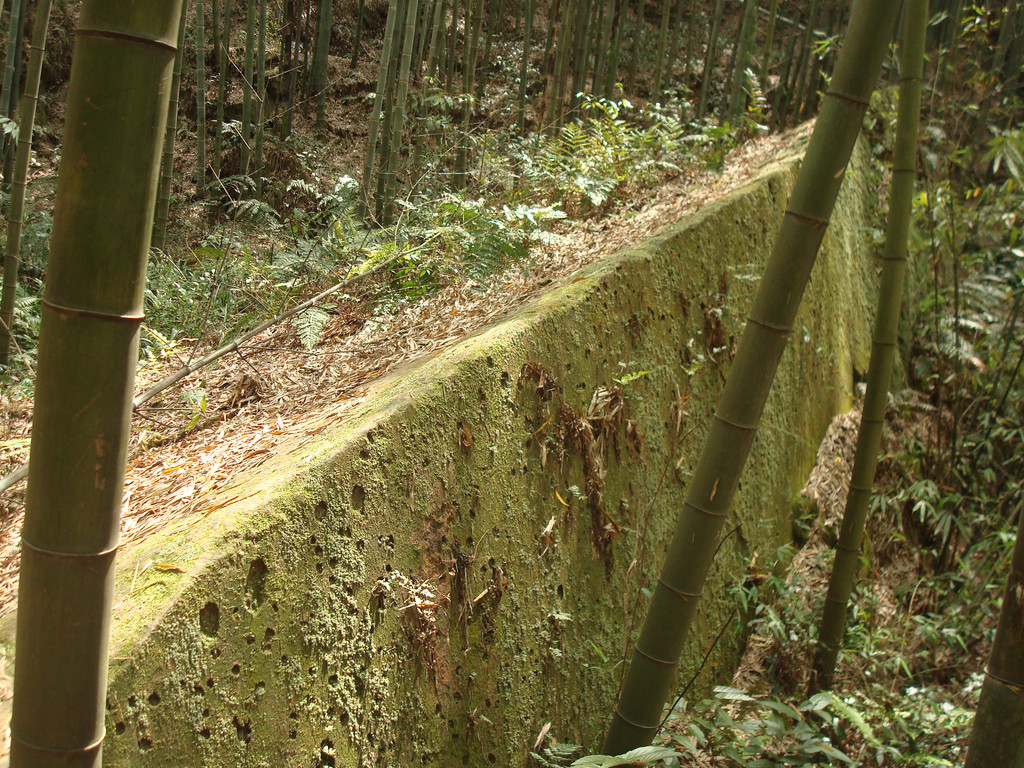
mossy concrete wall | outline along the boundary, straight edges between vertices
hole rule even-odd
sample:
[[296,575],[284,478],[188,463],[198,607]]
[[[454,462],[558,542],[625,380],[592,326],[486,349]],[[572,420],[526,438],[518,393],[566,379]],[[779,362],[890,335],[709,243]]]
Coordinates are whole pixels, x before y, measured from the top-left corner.
[[[521,766],[546,722],[555,737],[596,748],[620,680],[623,654],[641,619],[671,529],[794,178],[797,157],[783,158],[754,181],[637,247],[605,258],[506,319],[431,359],[420,360],[387,377],[328,431],[264,465],[246,484],[229,492],[236,500],[166,531],[121,554],[104,763],[114,766]],[[849,403],[855,371],[866,366],[874,269],[860,230],[875,198],[863,149],[859,150],[774,387],[682,666],[682,685],[736,607],[730,589],[789,538],[791,505],[830,417]],[[735,621],[702,673],[702,686],[726,679],[741,637]],[[150,571],[135,579],[137,567],[151,560],[183,569]]]

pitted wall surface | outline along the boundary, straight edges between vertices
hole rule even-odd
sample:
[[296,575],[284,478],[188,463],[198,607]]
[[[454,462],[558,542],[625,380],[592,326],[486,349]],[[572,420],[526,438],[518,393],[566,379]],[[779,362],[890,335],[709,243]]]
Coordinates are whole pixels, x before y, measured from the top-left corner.
[[[322,766],[371,767],[528,765],[528,753],[547,722],[557,739],[597,747],[620,680],[624,653],[639,624],[715,403],[795,176],[797,156],[770,166],[754,181],[637,247],[605,258],[507,318],[435,357],[414,362],[375,384],[366,399],[321,435],[263,465],[226,506],[182,522],[121,555],[104,762],[112,766]],[[867,365],[875,268],[860,228],[873,217],[867,153],[859,147],[768,404],[683,662],[681,686],[736,608],[730,588],[744,578],[755,556],[765,563],[790,536],[792,504],[831,416],[850,402],[854,373]],[[735,621],[700,676],[704,688],[727,677],[742,637]],[[161,583],[129,596],[135,567],[150,560],[183,568],[160,574]]]

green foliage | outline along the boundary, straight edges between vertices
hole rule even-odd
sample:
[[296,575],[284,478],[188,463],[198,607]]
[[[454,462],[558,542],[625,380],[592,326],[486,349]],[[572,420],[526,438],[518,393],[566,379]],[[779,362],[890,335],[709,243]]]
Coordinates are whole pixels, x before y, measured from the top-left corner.
[[319,341],[323,330],[329,318],[327,311],[322,307],[314,305],[295,316],[293,323],[296,327],[301,342],[307,350],[313,350]]
[[705,700],[689,714],[672,724],[670,740],[689,759],[722,758],[726,765],[754,768],[773,768],[777,766],[856,765],[855,761],[836,745],[849,729],[872,731],[859,712],[830,693],[818,694],[801,703],[778,701],[765,697],[756,697],[734,688],[720,686],[715,688],[715,698]]
[[617,102],[582,94],[581,117],[568,123],[552,135],[536,134],[525,139],[513,155],[519,177],[516,182],[572,211],[582,214],[602,210],[623,195],[680,171],[683,165],[697,161],[696,149],[711,142],[704,133],[693,131],[670,113],[657,108],[637,109],[628,101]]

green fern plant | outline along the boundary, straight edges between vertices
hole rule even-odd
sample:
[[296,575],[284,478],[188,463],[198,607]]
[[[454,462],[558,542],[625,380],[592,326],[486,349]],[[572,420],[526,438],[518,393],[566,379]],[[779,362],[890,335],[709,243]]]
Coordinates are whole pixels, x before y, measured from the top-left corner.
[[296,315],[292,320],[292,324],[296,328],[300,341],[307,350],[312,351],[320,341],[323,331],[330,316],[325,307],[314,305]]

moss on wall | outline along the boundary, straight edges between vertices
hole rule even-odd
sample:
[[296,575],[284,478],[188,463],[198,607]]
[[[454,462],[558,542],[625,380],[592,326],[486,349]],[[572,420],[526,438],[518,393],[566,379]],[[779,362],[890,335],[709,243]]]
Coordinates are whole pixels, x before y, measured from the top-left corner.
[[[794,177],[796,160],[789,157],[746,186],[638,247],[604,259],[515,314],[432,359],[419,361],[377,383],[365,401],[313,441],[294,445],[226,495],[237,500],[164,531],[122,556],[104,762],[118,766],[520,766],[545,722],[560,739],[596,746],[620,679],[624,652],[638,624],[693,466]],[[873,267],[859,230],[873,198],[863,147],[855,161],[765,415],[682,667],[686,679],[736,607],[729,589],[745,576],[755,556],[765,563],[790,536],[790,500],[802,484],[828,420],[851,399],[854,372],[866,366]],[[736,621],[701,674],[703,688],[727,676],[742,638]],[[129,597],[137,564],[153,560],[179,566]]]

